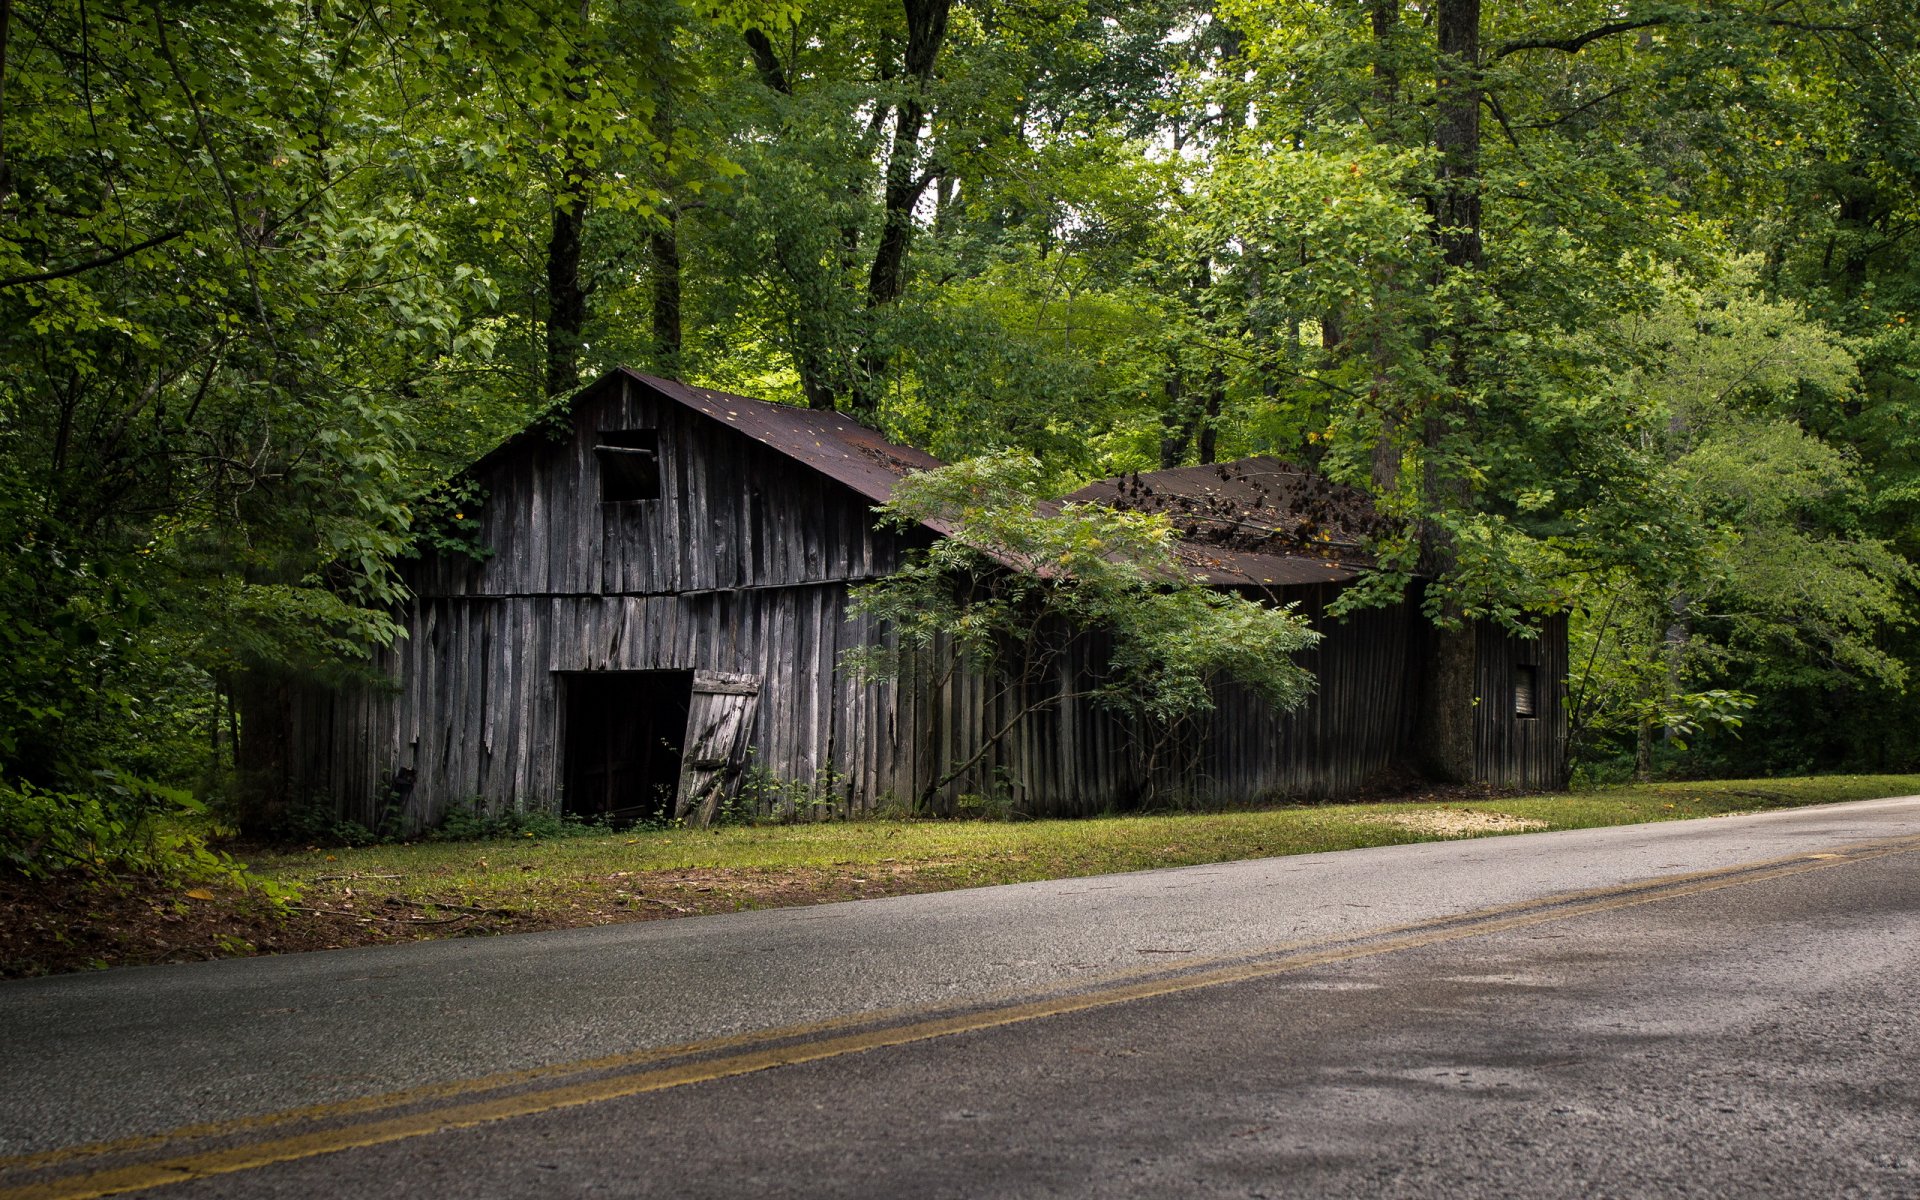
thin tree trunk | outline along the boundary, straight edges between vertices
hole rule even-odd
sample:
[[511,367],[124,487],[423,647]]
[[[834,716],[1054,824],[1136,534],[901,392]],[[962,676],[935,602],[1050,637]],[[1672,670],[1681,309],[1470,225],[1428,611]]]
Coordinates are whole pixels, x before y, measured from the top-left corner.
[[551,397],[570,392],[579,385],[579,358],[586,313],[586,294],[580,278],[582,236],[585,202],[584,188],[570,169],[568,183],[556,200],[547,255],[546,394]]
[[677,378],[683,343],[681,281],[681,267],[677,239],[677,226],[671,213],[666,213],[667,226],[650,234],[650,250],[652,273],[652,326],[655,358],[662,374]]

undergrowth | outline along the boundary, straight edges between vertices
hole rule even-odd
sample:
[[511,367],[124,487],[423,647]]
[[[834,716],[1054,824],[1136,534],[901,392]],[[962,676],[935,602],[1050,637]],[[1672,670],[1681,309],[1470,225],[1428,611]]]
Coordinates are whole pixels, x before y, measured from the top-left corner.
[[84,790],[54,790],[15,780],[0,780],[0,865],[30,881],[66,880],[103,888],[142,880],[172,886],[209,885],[257,894],[278,908],[298,898],[299,886],[255,875],[229,854],[209,846],[201,830],[207,816],[206,806],[190,793],[119,771],[93,771],[92,785]]

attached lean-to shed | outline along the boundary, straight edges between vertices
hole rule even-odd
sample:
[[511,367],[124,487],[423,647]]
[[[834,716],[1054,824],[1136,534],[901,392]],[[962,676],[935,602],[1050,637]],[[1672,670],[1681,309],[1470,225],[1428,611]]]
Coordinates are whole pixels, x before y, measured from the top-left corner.
[[[756,401],[621,369],[581,391],[564,415],[513,437],[466,472],[483,493],[478,540],[490,557],[430,554],[408,572],[415,597],[400,618],[406,634],[378,663],[392,687],[345,689],[259,680],[247,696],[242,757],[255,784],[287,804],[312,804],[370,825],[390,815],[417,829],[460,804],[492,811],[550,808],[618,818],[708,814],[725,799],[846,813],[926,799],[931,783],[971,756],[995,720],[987,682],[962,673],[942,687],[929,677],[864,682],[842,664],[842,653],[886,636],[864,618],[848,619],[850,590],[884,575],[940,531],[880,529],[871,511],[906,473],[939,464],[840,415]],[[1173,513],[1188,537],[1181,554],[1205,581],[1300,605],[1326,635],[1305,662],[1319,677],[1314,700],[1284,719],[1228,684],[1215,717],[1193,727],[1175,786],[1225,800],[1346,795],[1408,765],[1422,622],[1404,605],[1325,620],[1326,603],[1365,567],[1356,545],[1372,510],[1354,496],[1267,459],[1108,480],[1073,497]],[[1082,700],[1041,707],[969,772],[929,797],[941,809],[965,794],[1001,790],[1024,812],[1072,815],[1126,806],[1167,785],[1165,755],[1151,756],[1124,723]],[[1535,640],[1481,632],[1480,777],[1499,783],[1557,784],[1564,738],[1564,630],[1550,623]]]
[[[1416,748],[1421,707],[1435,703],[1422,676],[1436,634],[1418,610],[1418,597],[1329,619],[1328,606],[1372,563],[1362,547],[1386,527],[1366,493],[1301,467],[1267,457],[1129,475],[1089,485],[1067,499],[1167,515],[1182,538],[1181,552],[1199,579],[1298,607],[1324,635],[1321,644],[1298,659],[1317,677],[1317,694],[1306,707],[1277,721],[1258,702],[1229,686],[1206,732],[1199,771],[1213,791],[1235,797],[1277,795],[1345,796],[1389,776],[1432,774]],[[1566,618],[1557,614],[1543,619],[1532,637],[1518,637],[1489,622],[1474,622],[1460,636],[1472,652],[1470,779],[1503,787],[1558,788],[1566,775]]]

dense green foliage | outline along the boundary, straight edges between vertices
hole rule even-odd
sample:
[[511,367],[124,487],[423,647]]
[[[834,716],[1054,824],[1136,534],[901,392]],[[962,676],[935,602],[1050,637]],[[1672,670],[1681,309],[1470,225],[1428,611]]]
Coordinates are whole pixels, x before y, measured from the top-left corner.
[[[868,647],[857,663],[869,676],[897,678],[903,671],[931,674],[934,688],[948,688],[958,671],[970,669],[988,682],[986,735],[974,755],[928,783],[923,801],[971,768],[1029,711],[1060,702],[1063,678],[1081,678],[1084,697],[1135,720],[1143,741],[1213,707],[1213,685],[1228,677],[1250,688],[1283,713],[1306,700],[1313,680],[1291,657],[1320,639],[1294,611],[1201,585],[1175,555],[1177,536],[1166,516],[1120,512],[1097,505],[1046,505],[1037,496],[1041,464],[1029,456],[1005,455],[972,459],[906,477],[879,511],[884,522],[909,530],[931,521],[948,533],[925,549],[910,551],[904,564],[885,580],[854,589],[852,611],[878,619],[890,635],[887,643]],[[1099,635],[1101,650],[1083,670],[1074,655],[1084,633]]]
[[1912,561],[1920,552],[1920,125],[1919,17],[1901,0],[1669,3],[1257,0],[864,0],[830,7],[661,0],[0,0],[0,776],[14,797],[80,796],[111,805],[101,770],[212,794],[232,770],[234,681],[244,669],[350,674],[394,631],[395,559],[419,538],[457,541],[479,495],[431,495],[450,471],[586,377],[623,362],[776,399],[840,408],[949,459],[1007,451],[1034,456],[1055,487],[1115,471],[1272,452],[1373,489],[1404,530],[1370,596],[1427,573],[1435,616],[1574,614],[1579,750],[1591,764],[1690,771],[1910,766],[1920,740],[1908,669],[1920,653]]

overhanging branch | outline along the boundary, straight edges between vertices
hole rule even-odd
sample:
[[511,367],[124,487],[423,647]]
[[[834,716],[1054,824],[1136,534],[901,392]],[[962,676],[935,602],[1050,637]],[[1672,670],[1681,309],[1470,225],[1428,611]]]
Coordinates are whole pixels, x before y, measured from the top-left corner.
[[142,251],[165,243],[184,235],[185,229],[177,229],[155,236],[134,245],[110,252],[94,259],[47,271],[0,279],[0,290],[32,283],[45,282],[68,277],[113,264]]

